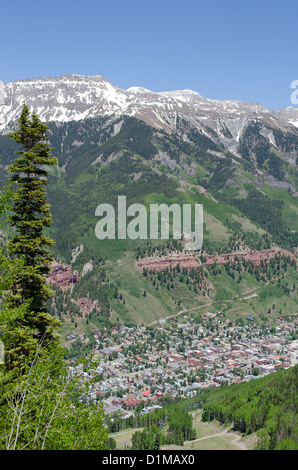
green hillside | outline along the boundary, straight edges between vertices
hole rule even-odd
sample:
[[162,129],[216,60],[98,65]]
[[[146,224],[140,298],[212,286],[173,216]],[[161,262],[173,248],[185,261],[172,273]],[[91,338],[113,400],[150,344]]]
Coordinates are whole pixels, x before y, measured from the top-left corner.
[[[233,155],[214,140],[190,128],[183,121],[179,125],[188,137],[187,141],[150,127],[138,120],[126,117],[110,124],[106,117],[66,123],[50,123],[49,135],[54,154],[58,157],[58,166],[50,170],[48,193],[54,224],[49,233],[56,243],[53,254],[56,260],[70,265],[82,276],[71,294],[56,290],[56,304],[49,306],[51,312],[59,315],[71,328],[75,323],[78,329],[88,329],[105,321],[147,324],[183,310],[198,307],[211,306],[215,301],[226,302],[224,308],[233,316],[246,314],[265,315],[273,303],[285,313],[292,314],[297,307],[293,292],[287,300],[274,287],[280,274],[270,278],[274,295],[241,300],[244,293],[266,284],[268,278],[254,271],[237,270],[234,274],[222,272],[215,274],[205,269],[200,280],[198,273],[185,273],[182,277],[152,274],[146,277],[135,269],[134,261],[145,256],[162,256],[181,249],[183,245],[163,240],[98,240],[95,235],[95,227],[98,220],[94,211],[100,203],[110,203],[116,208],[119,194],[127,196],[127,206],[133,203],[143,204],[147,207],[152,203],[202,204],[204,209],[204,231],[203,250],[209,254],[226,253],[242,250],[264,250],[276,245],[293,251],[297,246],[297,220],[298,200],[287,189],[276,189],[265,184],[257,185],[260,169],[280,180],[287,177],[289,185],[297,182],[297,168],[278,156],[267,145],[257,125],[249,127],[243,135],[239,149],[242,158]],[[5,168],[13,159],[15,147],[10,137],[0,135],[0,153],[4,167],[0,171],[1,182],[5,182],[7,175]],[[86,321],[71,300],[71,296],[75,299],[88,296],[99,303],[99,309]],[[281,275],[287,274],[292,287],[295,283],[295,267],[289,265]],[[89,261],[93,269],[82,277],[83,269]],[[82,249],[76,258],[72,260],[74,250],[82,245]],[[66,301],[68,306],[66,316],[63,308]],[[230,305],[234,298],[238,300]]]
[[231,386],[221,390],[215,390],[207,395],[208,404],[204,405],[203,412],[203,421],[211,421],[215,419],[221,423],[233,425],[233,430],[248,434],[256,432],[259,437],[258,449],[270,450],[279,449],[298,450],[298,438],[297,429],[298,419],[297,398],[298,376],[298,366],[287,370],[283,370],[267,377],[244,384]]

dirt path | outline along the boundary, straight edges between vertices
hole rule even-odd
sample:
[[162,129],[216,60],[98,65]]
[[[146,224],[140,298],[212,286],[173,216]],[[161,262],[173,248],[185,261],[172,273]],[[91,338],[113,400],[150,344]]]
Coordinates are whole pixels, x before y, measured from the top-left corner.
[[212,301],[208,302],[203,305],[198,306],[187,309],[184,309],[175,314],[170,315],[170,316],[164,318],[160,318],[149,324],[149,326],[150,326],[157,323],[161,320],[165,320],[176,317],[183,314],[184,313],[186,313],[190,311],[205,307],[206,306],[210,305],[215,301]]
[[122,435],[123,435],[131,433],[132,431],[134,432],[141,431],[145,428],[140,427],[142,428],[133,428],[119,432],[109,434],[111,435],[109,436],[114,438]]
[[[245,442],[241,442],[242,436],[237,434],[233,432],[228,428],[224,430],[219,432],[189,441],[184,441],[184,445],[205,440],[223,436],[230,436],[235,438],[231,441],[231,445],[235,445],[240,450],[249,450],[244,443]],[[135,432],[137,431],[141,431],[145,428],[139,427],[141,428],[136,428],[124,430],[116,433],[112,433],[110,436],[114,438],[118,438],[119,436],[130,435]],[[196,416],[197,411],[192,416]],[[201,419],[198,420],[201,421]]]
[[[248,450],[244,443],[240,441],[242,437],[234,433],[229,431],[229,429],[226,429],[226,430],[210,435],[200,438],[189,441],[184,441],[184,445],[205,440],[223,436],[231,436],[235,438],[231,441],[231,444],[236,446],[241,450]],[[130,430],[125,430],[121,432],[116,433],[112,433],[110,436],[114,438],[116,438],[122,435],[131,434],[132,430],[133,429],[128,429]],[[143,428],[134,428],[133,431],[134,432],[143,430]]]
[[227,429],[223,431],[212,435],[204,436],[204,437],[189,441],[185,441],[184,445],[209,439],[211,439],[215,437],[226,436],[234,436],[234,438],[231,442],[231,444],[236,445],[239,449],[240,450],[248,450],[244,444],[243,442],[238,442],[240,441],[242,437],[231,432],[229,432],[229,429]]
[[[233,439],[232,444],[238,446],[239,448],[239,450],[248,450],[246,446],[245,446],[243,442],[238,442],[241,440],[241,436],[236,436],[234,440]],[[230,434],[229,432],[228,434]]]

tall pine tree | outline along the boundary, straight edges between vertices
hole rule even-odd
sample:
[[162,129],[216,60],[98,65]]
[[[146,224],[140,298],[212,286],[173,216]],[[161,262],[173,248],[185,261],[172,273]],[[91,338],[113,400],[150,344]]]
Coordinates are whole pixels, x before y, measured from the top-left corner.
[[10,224],[15,228],[15,234],[10,240],[8,246],[9,256],[23,259],[23,269],[13,282],[11,301],[16,305],[27,303],[29,307],[25,322],[26,326],[32,328],[36,337],[40,338],[52,335],[54,329],[58,323],[46,312],[45,303],[53,293],[46,282],[46,276],[49,272],[52,259],[49,253],[49,248],[54,246],[53,240],[44,234],[44,229],[52,225],[52,219],[47,200],[45,187],[48,181],[47,174],[47,167],[55,165],[58,160],[50,154],[52,149],[48,143],[48,138],[46,134],[48,126],[42,123],[34,111],[31,116],[27,105],[25,103],[19,121],[19,129],[8,135],[22,147],[16,152],[19,156],[8,170],[12,173],[11,180],[17,186],[12,198],[13,203],[12,207],[13,213],[9,218]]
[[[0,328],[5,349],[5,362],[0,367],[0,450],[63,450],[86,449],[98,450],[107,448],[106,443],[108,436],[103,424],[103,407],[97,404],[87,405],[73,401],[71,397],[78,393],[79,383],[73,378],[69,376],[64,358],[64,351],[54,330],[61,323],[46,312],[45,304],[52,293],[46,283],[46,278],[52,259],[48,251],[55,243],[42,232],[53,223],[44,189],[47,182],[47,166],[56,164],[56,159],[51,156],[51,149],[47,142],[46,132],[48,127],[41,122],[34,112],[31,117],[28,108],[24,106],[19,122],[19,129],[10,135],[21,146],[14,164],[10,166],[11,178],[16,190],[13,194],[10,221],[16,232],[8,244],[8,256],[0,250],[0,293],[3,301],[0,306]],[[8,208],[10,194],[0,193],[0,214]]]

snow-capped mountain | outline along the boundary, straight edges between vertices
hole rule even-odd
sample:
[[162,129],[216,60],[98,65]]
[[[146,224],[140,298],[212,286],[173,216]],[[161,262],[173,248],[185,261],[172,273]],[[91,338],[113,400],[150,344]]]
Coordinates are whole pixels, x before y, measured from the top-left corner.
[[20,114],[24,101],[45,122],[55,121],[62,122],[102,116],[118,117],[122,115],[132,116],[142,120],[153,127],[162,129],[168,132],[178,132],[177,119],[184,120],[187,124],[212,138],[212,131],[216,132],[218,140],[232,152],[236,152],[242,132],[249,121],[254,120],[262,120],[269,128],[273,128],[298,133],[298,108],[287,108],[283,110],[269,110],[260,104],[229,100],[225,101],[210,100],[191,90],[184,90],[165,92],[155,92],[139,87],[132,87],[126,90],[116,87],[100,76],[87,77],[79,75],[67,75],[62,77],[50,78],[43,78],[20,80],[5,84],[0,81],[0,132],[5,133],[14,126]]

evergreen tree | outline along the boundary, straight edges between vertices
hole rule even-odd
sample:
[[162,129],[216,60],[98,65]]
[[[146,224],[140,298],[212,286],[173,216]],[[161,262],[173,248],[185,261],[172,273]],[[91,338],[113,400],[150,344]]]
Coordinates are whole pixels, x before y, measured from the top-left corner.
[[8,169],[12,173],[11,181],[16,184],[16,190],[12,197],[12,209],[13,213],[8,219],[15,230],[15,235],[9,240],[8,251],[11,258],[18,258],[23,260],[23,268],[15,279],[11,288],[11,305],[20,305],[27,303],[29,307],[27,316],[23,320],[25,325],[35,330],[35,335],[39,338],[53,338],[53,329],[59,324],[46,311],[45,305],[52,293],[46,282],[46,276],[49,272],[50,263],[53,259],[49,253],[49,247],[54,247],[54,242],[44,234],[44,229],[52,225],[52,219],[47,200],[45,187],[47,183],[47,167],[57,164],[57,159],[51,156],[51,151],[46,134],[48,127],[40,121],[34,111],[30,117],[28,106],[24,105],[19,121],[19,129],[8,135],[22,147],[16,152],[19,156]]
[[[0,249],[0,290],[1,294],[0,315],[0,329],[5,350],[4,364],[0,364],[0,450],[57,450],[86,449],[99,450],[108,448],[107,440],[108,436],[103,424],[103,408],[97,404],[86,405],[73,400],[81,385],[69,376],[64,357],[64,351],[53,331],[60,323],[46,313],[45,303],[53,292],[46,286],[45,276],[49,271],[49,264],[51,260],[46,248],[54,243],[42,233],[43,228],[50,226],[51,218],[43,186],[46,182],[47,173],[43,166],[56,163],[56,159],[50,158],[50,149],[46,143],[45,131],[47,127],[42,124],[34,113],[30,122],[28,108],[24,106],[20,121],[20,130],[11,135],[22,147],[21,155],[11,167],[14,174],[12,180],[17,183],[17,191],[11,198],[14,202],[14,214],[9,218],[17,233],[11,240],[8,246],[10,258]],[[9,187],[6,191],[0,191],[0,216],[11,208],[10,203],[11,191]]]

